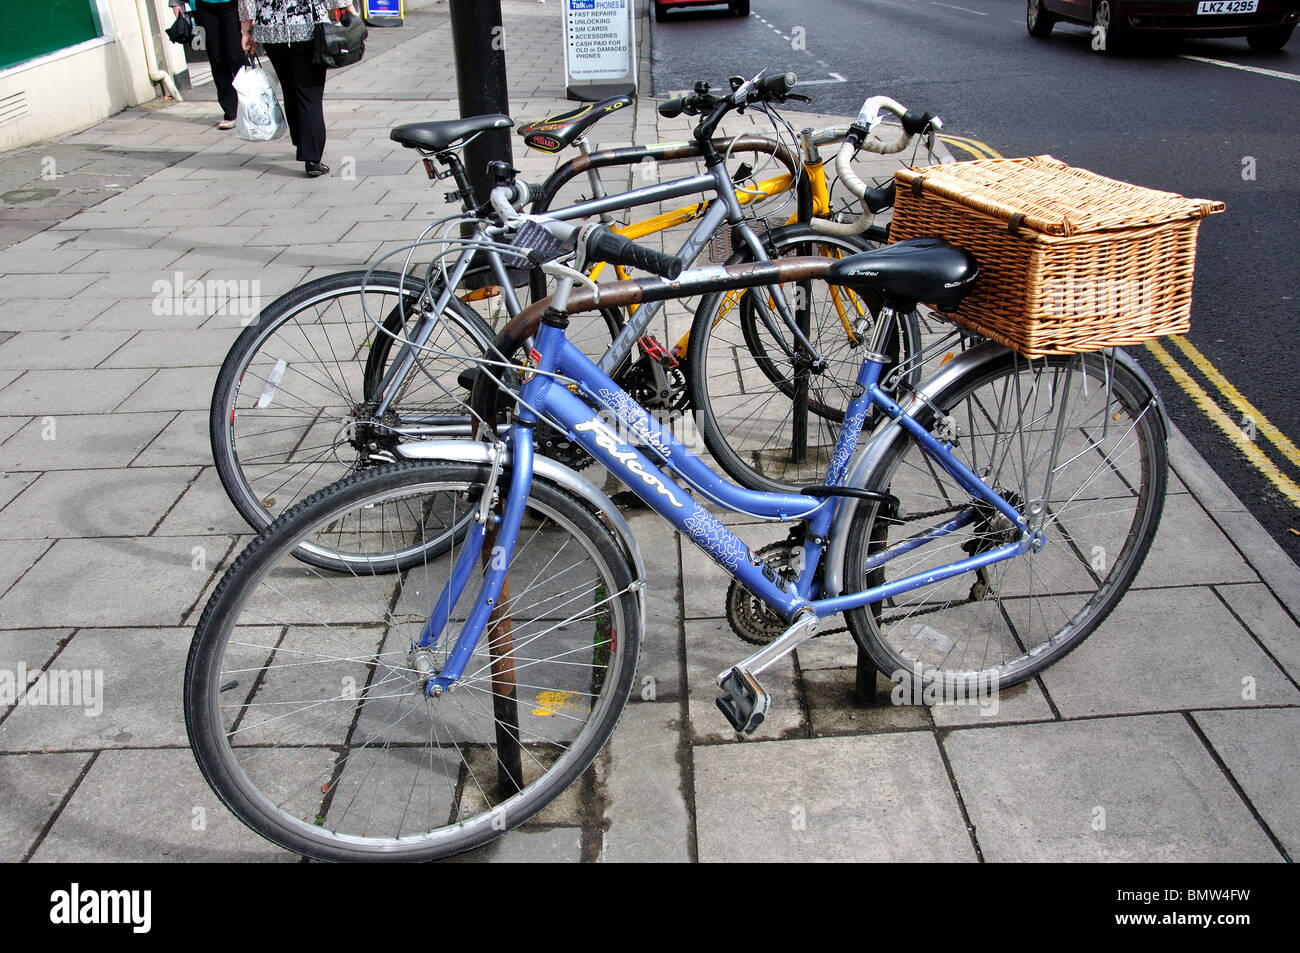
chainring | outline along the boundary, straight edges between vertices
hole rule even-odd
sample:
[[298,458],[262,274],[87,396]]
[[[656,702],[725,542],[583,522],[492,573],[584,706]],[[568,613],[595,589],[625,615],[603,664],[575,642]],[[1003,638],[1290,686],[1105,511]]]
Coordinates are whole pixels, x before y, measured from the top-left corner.
[[[726,600],[727,618],[732,630],[742,640],[753,645],[768,645],[787,630],[791,624],[771,609],[734,578],[728,589]],[[798,574],[794,568],[795,560],[802,552],[802,545],[788,541],[783,541],[760,548],[755,554],[784,578],[792,582]]]

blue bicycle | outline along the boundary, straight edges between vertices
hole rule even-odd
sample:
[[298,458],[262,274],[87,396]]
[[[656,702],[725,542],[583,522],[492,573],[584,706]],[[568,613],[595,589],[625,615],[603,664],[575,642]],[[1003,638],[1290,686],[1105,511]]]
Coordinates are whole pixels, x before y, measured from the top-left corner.
[[[922,300],[952,310],[977,278],[977,265],[966,251],[934,239],[915,239],[840,260],[801,258],[683,272],[677,260],[633,245],[598,225],[575,226],[534,219],[575,250],[575,261],[544,265],[557,280],[555,296],[518,314],[480,364],[471,405],[486,438],[407,445],[408,462],[361,472],[314,495],[275,521],[240,556],[212,595],[196,631],[186,671],[185,710],[193,750],[208,782],[238,818],[280,846],[320,859],[435,859],[479,846],[537,816],[561,822],[573,805],[557,799],[585,773],[613,731],[632,690],[649,597],[639,548],[618,508],[583,476],[533,452],[532,430],[544,420],[561,430],[734,578],[727,617],[758,650],[718,675],[718,707],[740,733],[760,725],[770,704],[759,675],[844,613],[851,635],[880,671],[926,698],[965,698],[1022,682],[1073,649],[1105,619],[1131,583],[1154,537],[1165,493],[1167,463],[1164,413],[1153,386],[1133,361],[1118,349],[1031,361],[997,344],[965,339],[922,384],[891,393],[879,386],[885,343],[867,334],[855,387],[822,482],[784,493],[749,491],[723,480],[566,339],[569,314],[735,289],[824,281],[881,296],[889,313],[904,314]],[[718,507],[781,524],[781,539],[755,549],[718,519]],[[584,264],[596,260],[627,264],[663,276],[580,289]],[[376,557],[340,574],[302,564],[292,554],[301,544]],[[872,407],[885,416],[868,440],[858,440]],[[523,344],[530,358],[523,366],[505,359]]]

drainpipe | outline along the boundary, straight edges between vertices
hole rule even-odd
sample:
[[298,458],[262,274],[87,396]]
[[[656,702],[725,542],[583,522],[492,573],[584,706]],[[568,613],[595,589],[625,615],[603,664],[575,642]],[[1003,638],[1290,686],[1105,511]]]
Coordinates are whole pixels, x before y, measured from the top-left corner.
[[140,22],[146,63],[151,81],[162,85],[168,94],[177,102],[183,102],[181,95],[169,73],[158,68],[149,27],[150,21],[144,0],[136,0],[138,18]]

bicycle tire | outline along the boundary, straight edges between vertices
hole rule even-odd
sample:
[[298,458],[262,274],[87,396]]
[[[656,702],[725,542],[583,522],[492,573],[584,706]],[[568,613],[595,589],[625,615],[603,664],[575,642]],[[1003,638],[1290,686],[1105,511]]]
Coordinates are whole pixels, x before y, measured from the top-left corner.
[[[281,516],[246,548],[219,583],[200,618],[187,660],[183,700],[188,735],[202,774],[223,803],[245,824],[277,845],[320,860],[433,860],[480,846],[535,817],[586,771],[615,728],[632,687],[641,638],[633,572],[613,535],[583,501],[543,480],[534,481],[525,520],[511,563],[511,589],[500,601],[511,606],[513,632],[499,622],[475,651],[462,680],[434,699],[409,654],[456,555],[449,552],[406,574],[337,576],[298,566],[294,552],[307,538],[328,534],[352,513],[366,513],[376,525],[389,505],[402,498],[442,494],[475,509],[490,467],[437,461],[394,465],[360,472],[317,493]],[[451,626],[430,662],[438,671],[455,636]],[[465,607],[478,595],[472,582],[460,598]],[[501,655],[494,664],[485,651],[490,640]],[[453,607],[451,619],[464,619],[465,611]]]
[[[690,333],[687,365],[695,420],[703,442],[723,471],[743,487],[764,492],[787,492],[822,479],[861,364],[858,347],[845,332],[845,320],[861,314],[876,314],[875,303],[846,289],[816,281],[805,294],[810,302],[810,342],[829,362],[822,375],[796,371],[770,331],[759,322],[750,292],[713,293],[700,299]],[[823,235],[802,224],[779,229],[772,235],[773,258],[809,253],[844,256],[870,250],[874,245],[863,240]],[[810,434],[811,451],[795,459],[792,415],[795,384],[802,377],[811,383],[807,412],[809,429],[816,423],[816,435]],[[902,317],[887,349],[897,362],[921,352],[920,331],[914,313]],[[750,259],[741,252],[729,264]]]
[[[390,343],[370,320],[389,320],[416,306],[426,285],[417,278],[393,273],[356,271],[322,277],[300,286],[273,301],[234,342],[218,374],[210,409],[210,438],[218,476],[233,505],[253,528],[260,530],[296,502],[364,463],[360,449],[352,442],[361,436],[347,430],[354,411],[368,399],[363,359],[377,339]],[[392,423],[399,423],[404,409],[430,411],[444,405],[450,415],[463,397],[455,376],[469,359],[459,360],[421,354],[421,365],[439,378],[442,389],[417,370],[404,383]],[[492,331],[472,309],[453,298],[433,336],[472,355],[482,353],[492,341]],[[380,439],[398,442],[390,433]]]
[[[878,670],[897,683],[944,700],[967,696],[1027,680],[1081,644],[1111,612],[1136,576],[1158,527],[1167,481],[1167,445],[1161,409],[1146,382],[1123,363],[1098,353],[1028,360],[1009,351],[992,365],[954,381],[915,414],[928,430],[942,422],[935,407],[960,429],[953,452],[1033,522],[1035,505],[1043,512],[1044,548],[991,565],[985,574],[967,573],[845,614],[852,634]],[[864,482],[867,490],[891,493],[902,503],[898,517],[881,514],[878,504],[860,505],[853,518],[844,560],[845,592],[937,567],[1012,540],[1018,533],[985,505],[981,516],[937,545],[932,542],[868,572],[864,560],[890,543],[907,539],[968,507],[972,498],[922,453],[916,439],[900,432]]]

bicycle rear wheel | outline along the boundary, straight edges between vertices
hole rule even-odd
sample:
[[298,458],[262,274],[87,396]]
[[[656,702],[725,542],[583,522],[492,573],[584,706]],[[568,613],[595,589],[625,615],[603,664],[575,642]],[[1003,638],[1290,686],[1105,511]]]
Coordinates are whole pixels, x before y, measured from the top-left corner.
[[235,508],[257,530],[298,501],[354,470],[390,459],[403,438],[394,431],[417,422],[424,426],[441,416],[466,425],[468,421],[457,376],[470,362],[468,355],[480,355],[492,341],[492,331],[471,308],[453,298],[435,325],[417,366],[398,385],[390,412],[379,418],[368,404],[375,382],[365,381],[365,365],[372,348],[382,340],[386,355],[391,342],[373,323],[387,321],[411,329],[427,313],[424,282],[408,275],[358,271],[329,276],[304,284],[274,301],[235,341],[219,372],[210,410],[210,437],[218,475]]
[[[960,698],[1026,680],[1078,646],[1109,614],[1135,577],[1155,535],[1168,479],[1166,437],[1158,403],[1146,382],[1107,352],[1032,360],[1008,352],[977,375],[961,377],[916,413],[923,426],[956,435],[954,454],[1021,512],[1045,537],[1045,547],[846,614],[852,634],[880,672],[919,690],[937,690],[939,698]],[[860,505],[852,521],[844,566],[846,593],[929,570],[1019,539],[1019,532],[985,503],[975,501],[908,436],[900,434],[868,477],[866,489],[892,493],[901,503],[899,516],[882,515],[877,506]],[[876,552],[964,514],[973,517],[966,525],[876,568],[868,561]]]
[[[434,555],[419,539],[430,530],[417,514],[437,512],[452,523],[475,509],[490,471],[486,466],[433,462],[399,464],[358,473],[319,493],[277,520],[242,553],[217,587],[198,624],[186,667],[184,705],[190,741],[203,775],[239,820],[278,845],[321,860],[432,860],[478,846],[526,822],[562,794],[586,770],[613,731],[631,690],[641,637],[632,569],[610,532],[575,496],[535,480],[501,603],[509,609],[493,617],[460,680],[436,699],[425,692],[427,673],[440,671],[478,590],[471,579],[439,643],[424,655],[413,651],[460,548]],[[381,574],[374,566],[339,575],[301,566],[293,553],[306,542],[326,549],[339,541],[340,525],[351,528],[342,550],[387,553],[412,542],[426,557],[403,574]]]

